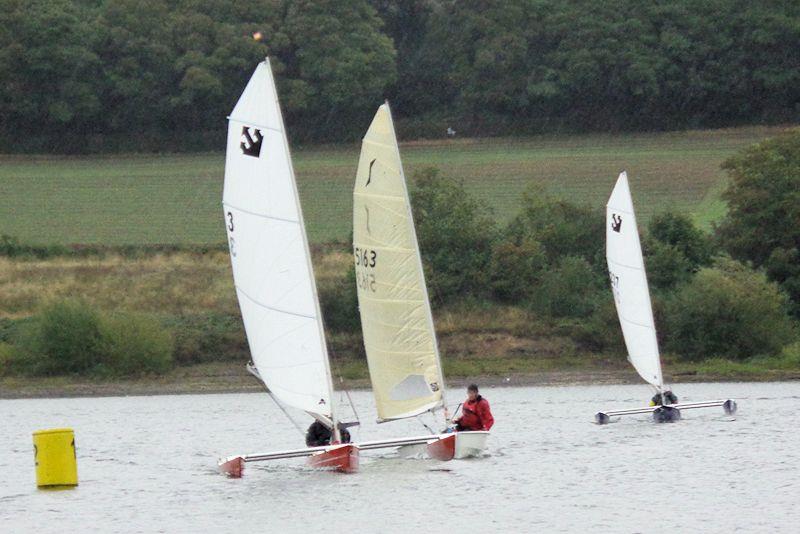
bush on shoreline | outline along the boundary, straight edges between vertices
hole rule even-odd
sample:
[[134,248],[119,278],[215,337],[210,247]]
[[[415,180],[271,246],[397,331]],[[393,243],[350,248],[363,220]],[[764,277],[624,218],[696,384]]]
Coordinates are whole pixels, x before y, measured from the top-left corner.
[[163,373],[171,367],[173,346],[169,333],[154,319],[140,314],[120,313],[106,316],[79,299],[66,299],[47,304],[36,317],[19,332],[9,354],[6,348],[7,368],[18,374],[40,376],[63,375],[67,374],[101,376],[105,377]]

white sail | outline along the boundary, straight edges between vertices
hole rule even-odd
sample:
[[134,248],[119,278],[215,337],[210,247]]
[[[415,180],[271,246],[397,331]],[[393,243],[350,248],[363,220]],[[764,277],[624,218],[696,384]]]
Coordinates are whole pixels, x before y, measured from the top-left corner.
[[443,400],[444,383],[432,317],[412,214],[393,124],[388,104],[383,104],[378,110],[364,138],[354,189],[354,254],[360,312],[365,346],[377,409],[381,421],[413,416],[440,405]]
[[311,261],[290,155],[274,81],[269,63],[265,61],[259,64],[229,118],[223,202],[235,286],[253,362],[261,378],[273,394],[285,404],[315,414],[331,417],[331,384],[327,351]]
[[624,171],[619,177],[607,205],[606,244],[606,253],[613,294],[627,349],[629,360],[643,379],[662,390],[663,386],[663,379],[653,314],[640,241],[627,175]]

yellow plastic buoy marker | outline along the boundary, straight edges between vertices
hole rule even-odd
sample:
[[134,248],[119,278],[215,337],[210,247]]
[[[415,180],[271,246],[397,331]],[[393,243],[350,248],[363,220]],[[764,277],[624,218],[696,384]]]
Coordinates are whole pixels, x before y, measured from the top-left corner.
[[63,486],[78,486],[77,465],[74,434],[71,428],[60,428],[35,431],[33,437],[37,484],[40,487]]

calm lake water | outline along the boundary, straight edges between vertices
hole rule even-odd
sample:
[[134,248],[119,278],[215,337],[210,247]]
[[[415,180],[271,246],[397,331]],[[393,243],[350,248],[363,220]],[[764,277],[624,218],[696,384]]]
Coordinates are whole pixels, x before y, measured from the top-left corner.
[[[639,415],[602,427],[592,423],[594,412],[601,408],[639,407],[651,395],[644,385],[587,387],[483,388],[497,420],[487,457],[449,462],[397,459],[389,452],[362,452],[362,471],[349,475],[308,470],[301,459],[248,465],[243,480],[228,479],[216,473],[216,458],[234,453],[268,451],[301,446],[301,436],[265,394],[242,394],[19,400],[0,400],[0,532],[414,532],[434,530],[476,532],[797,532],[800,524],[800,440],[797,429],[800,383],[678,384],[673,387],[683,402],[733,397],[740,402],[736,418],[724,416],[721,408],[687,411],[680,423],[657,425]],[[36,490],[31,433],[38,428],[70,426],[76,430],[80,486],[70,491]],[[376,425],[369,392],[355,392],[353,398],[363,424],[354,434],[360,440],[425,433],[416,420]],[[461,391],[450,391],[450,401],[459,402]]]

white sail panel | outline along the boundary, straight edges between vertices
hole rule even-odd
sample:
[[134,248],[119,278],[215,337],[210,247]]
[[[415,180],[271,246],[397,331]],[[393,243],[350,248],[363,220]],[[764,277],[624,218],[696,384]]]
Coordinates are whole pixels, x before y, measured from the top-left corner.
[[331,391],[326,348],[306,236],[287,142],[273,78],[269,63],[265,61],[258,66],[229,118],[223,202],[225,222],[237,295],[254,364],[261,378],[273,394],[287,405],[316,414],[331,416]]
[[414,416],[442,403],[444,385],[432,317],[406,185],[389,107],[385,103],[378,110],[363,140],[354,190],[354,254],[359,304],[364,341],[379,418],[385,420]]
[[643,379],[661,389],[663,385],[663,379],[653,314],[640,241],[627,175],[624,171],[619,177],[607,205],[606,244],[606,253],[613,294],[627,349],[629,360]]

